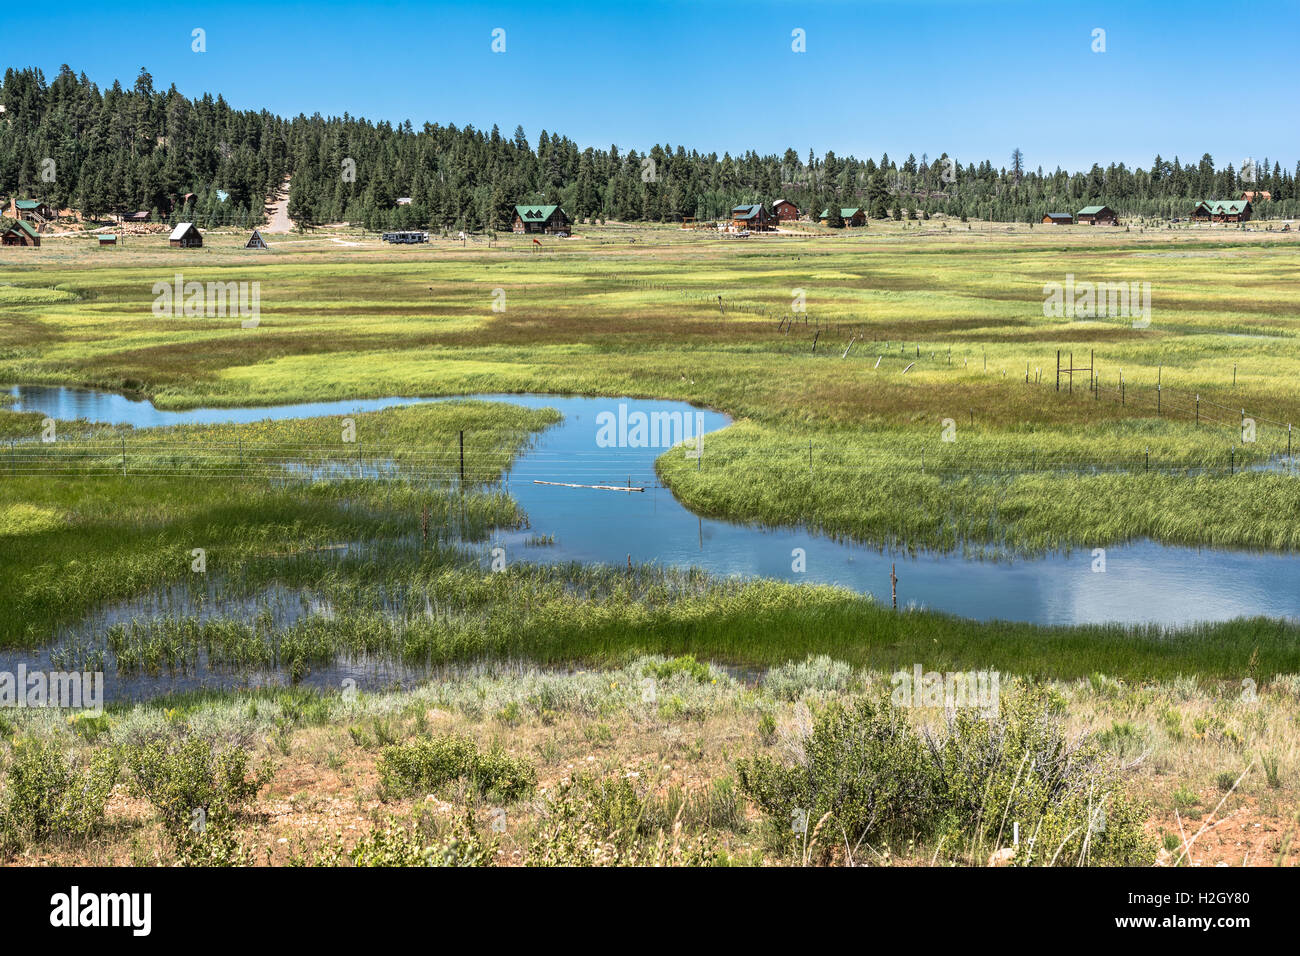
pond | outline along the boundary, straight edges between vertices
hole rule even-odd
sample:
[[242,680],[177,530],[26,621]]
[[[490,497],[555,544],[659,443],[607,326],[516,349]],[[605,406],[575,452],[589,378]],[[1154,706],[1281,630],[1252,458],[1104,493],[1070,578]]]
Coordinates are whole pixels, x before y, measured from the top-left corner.
[[[480,546],[486,568],[492,548],[504,548],[506,561],[653,562],[667,566],[696,566],[713,573],[840,585],[890,602],[890,566],[897,567],[899,605],[931,608],[981,620],[1014,620],[1050,625],[1112,622],[1178,625],[1256,615],[1293,618],[1300,615],[1300,555],[1167,546],[1148,541],[1106,547],[1105,572],[1095,572],[1091,550],[983,560],[958,554],[904,553],[836,540],[799,528],[770,529],[696,516],[658,483],[653,462],[677,439],[726,427],[730,420],[719,412],[670,401],[525,394],[480,394],[458,397],[554,408],[565,418],[547,430],[511,465],[505,484],[530,517],[528,530],[500,534]],[[56,387],[15,386],[10,389],[14,410],[41,412],[51,417],[147,427],[346,415],[401,405],[451,399],[394,397],[247,408],[204,408],[171,412],[113,393]],[[803,549],[806,570],[795,571],[795,549]],[[526,546],[527,540],[550,536],[548,547]],[[611,490],[567,485],[633,487],[644,491]],[[648,437],[637,425],[650,421]]]

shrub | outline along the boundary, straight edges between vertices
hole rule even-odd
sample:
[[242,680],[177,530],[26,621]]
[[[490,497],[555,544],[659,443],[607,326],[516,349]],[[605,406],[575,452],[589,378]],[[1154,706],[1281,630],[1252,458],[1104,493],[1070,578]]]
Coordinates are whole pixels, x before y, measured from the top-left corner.
[[56,833],[78,839],[88,836],[103,824],[105,805],[119,774],[119,761],[115,751],[105,750],[95,754],[88,766],[81,770],[55,745],[34,740],[21,740],[15,743],[5,782],[3,807],[0,811],[0,843],[9,849],[20,848],[26,841],[39,842]]
[[[457,867],[481,867],[494,865],[499,842],[495,836],[484,837],[477,828],[472,812],[468,811],[453,823],[450,836],[430,843],[422,839],[418,829],[393,819],[382,829],[374,828],[350,850],[345,850],[339,836],[331,846],[319,852],[310,864],[316,866],[399,867],[434,866]],[[292,863],[300,866],[304,861],[295,858]]]
[[678,674],[685,675],[700,683],[707,683],[713,678],[713,674],[708,665],[697,661],[693,655],[683,655],[678,657],[661,662],[648,662],[645,666],[645,675],[653,677],[660,681],[666,681]]
[[175,746],[157,740],[126,748],[126,763],[131,776],[132,794],[147,798],[161,816],[166,829],[173,838],[186,838],[197,811],[202,811],[208,824],[220,824],[229,816],[242,810],[271,779],[271,766],[265,762],[253,776],[248,776],[249,753],[236,747],[217,750],[211,741],[191,736]]
[[810,695],[817,696],[846,691],[853,685],[853,670],[848,664],[825,655],[811,656],[801,662],[790,662],[770,668],[762,679],[763,687],[775,698],[788,701],[796,701]]
[[804,744],[804,761],[785,767],[769,756],[762,755],[737,762],[738,787],[766,813],[774,835],[788,845],[803,835],[804,823],[809,834],[824,817],[830,827],[825,845],[859,844],[862,840],[909,836],[931,816],[934,789],[933,770],[917,734],[885,695],[877,699],[861,698],[847,707],[835,701],[815,718],[811,734]]
[[958,710],[942,729],[918,738],[888,696],[857,701],[849,708],[834,703],[816,716],[801,753],[787,767],[764,755],[738,762],[740,790],[756,802],[787,847],[798,842],[801,828],[822,860],[834,847],[901,838],[932,839],[983,861],[985,850],[1011,843],[1010,834],[1017,823],[1021,836],[1016,863],[1129,864],[1149,863],[1154,850],[1143,830],[1143,807],[1128,800],[1094,744],[1066,736],[1062,719],[1063,703],[1039,689],[1002,697],[1000,714],[992,718],[971,709]]
[[405,744],[386,746],[381,752],[379,767],[381,786],[384,792],[400,796],[419,790],[433,791],[459,780],[469,781],[480,794],[494,793],[507,800],[515,800],[530,794],[536,786],[536,769],[524,759],[511,756],[498,747],[482,753],[470,738],[452,735],[446,735]]
[[[703,866],[717,863],[718,855],[713,840],[706,834],[690,840],[685,839],[681,827],[675,825],[670,833],[660,830],[653,842],[632,839],[632,816],[641,812],[633,809],[632,802],[641,805],[628,781],[608,781],[609,787],[593,787],[590,780],[582,782],[565,781],[547,802],[543,819],[530,845],[525,861],[528,866]],[[614,833],[605,832],[612,822],[616,825]]]

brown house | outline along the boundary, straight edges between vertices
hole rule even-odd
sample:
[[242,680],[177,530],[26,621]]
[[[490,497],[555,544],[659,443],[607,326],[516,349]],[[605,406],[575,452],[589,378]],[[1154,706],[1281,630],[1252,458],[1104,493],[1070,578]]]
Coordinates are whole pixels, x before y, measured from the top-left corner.
[[1071,214],[1057,213],[1047,213],[1042,220],[1042,224],[1061,225],[1070,225],[1074,223],[1074,218]]
[[1199,222],[1237,223],[1250,221],[1253,215],[1253,207],[1249,200],[1239,200],[1221,201],[1211,200],[1199,202],[1194,209],[1191,217],[1192,221]]
[[13,199],[6,214],[12,218],[22,221],[41,223],[55,219],[57,214],[47,205],[39,200],[21,199]]
[[731,216],[733,225],[737,230],[766,231],[771,228],[775,218],[762,204],[756,204],[737,206],[732,209]]
[[1119,225],[1116,213],[1106,205],[1084,207],[1076,216],[1076,222],[1081,225]]
[[195,225],[189,222],[177,223],[177,225],[169,236],[169,246],[185,248],[197,248],[202,246],[203,242],[201,234]]
[[512,228],[515,233],[569,234],[571,225],[571,220],[558,205],[516,205]]
[[799,210],[795,204],[785,199],[777,199],[773,205],[773,213],[778,222],[788,222],[797,220],[799,217]]
[[27,221],[18,220],[0,235],[0,244],[7,246],[25,246],[40,247],[40,235]]
[[1261,201],[1267,202],[1272,200],[1271,191],[1263,190],[1265,191],[1246,191],[1241,194],[1240,199],[1250,202]]

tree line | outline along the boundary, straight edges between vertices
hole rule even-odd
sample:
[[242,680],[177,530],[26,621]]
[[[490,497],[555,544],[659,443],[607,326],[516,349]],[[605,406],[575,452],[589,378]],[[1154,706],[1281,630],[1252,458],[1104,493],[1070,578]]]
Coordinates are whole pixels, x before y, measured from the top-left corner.
[[935,215],[1012,222],[1038,222],[1047,212],[1075,212],[1084,205],[1107,204],[1123,216],[1153,219],[1186,218],[1199,199],[1236,199],[1245,191],[1271,193],[1271,201],[1257,203],[1257,217],[1293,217],[1300,211],[1299,170],[1262,157],[1241,170],[1205,154],[1195,163],[1156,156],[1149,168],[1094,164],[1088,171],[1030,169],[1018,147],[1005,164],[960,162],[954,155],[860,158],[808,153],[718,155],[666,144],[645,151],[581,147],[561,134],[542,131],[534,147],[520,126],[510,135],[453,125],[376,122],[347,115],[279,117],[267,111],[234,110],[221,96],[185,97],[173,86],[160,92],[143,68],[130,89],[116,81],[105,91],[65,65],[50,83],[39,69],[7,69],[0,90],[0,192],[77,209],[90,218],[147,210],[158,222],[190,219],[207,225],[249,225],[262,221],[266,202],[290,178],[289,215],[303,227],[344,220],[373,229],[422,228],[471,231],[509,228],[515,203],[561,204],[571,217],[581,220],[658,221],[723,219],[736,204],[789,199],[806,213],[862,206],[870,218],[918,219]]

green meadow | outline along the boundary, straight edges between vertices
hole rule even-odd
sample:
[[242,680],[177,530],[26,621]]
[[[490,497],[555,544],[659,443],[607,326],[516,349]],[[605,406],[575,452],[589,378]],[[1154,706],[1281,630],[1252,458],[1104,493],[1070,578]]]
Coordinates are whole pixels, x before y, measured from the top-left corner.
[[[905,547],[1038,549],[1148,538],[1177,543],[1293,549],[1300,537],[1292,476],[1257,466],[1287,450],[1285,422],[1300,416],[1288,289],[1297,251],[1291,236],[1204,229],[1104,232],[914,225],[809,237],[721,241],[683,229],[603,227],[576,241],[546,240],[539,252],[524,238],[392,248],[362,234],[281,237],[268,253],[242,251],[240,237],[213,233],[202,250],[174,251],[155,238],[104,251],[70,239],[6,255],[0,286],[0,382],[101,387],[149,396],[162,407],[516,391],[667,397],[710,405],[737,422],[707,439],[701,463],[668,452],[658,462],[662,479],[700,513],[778,525],[803,523],[840,536]],[[0,484],[5,592],[0,618],[6,644],[43,642],[97,607],[174,586],[255,596],[274,581],[333,597],[347,612],[250,635],[228,624],[229,660],[257,661],[287,640],[316,662],[361,640],[368,651],[427,663],[489,655],[604,661],[628,652],[692,650],[752,665],[828,652],[875,667],[940,644],[953,659],[1066,677],[1102,670],[1136,677],[1194,666],[1207,673],[1240,673],[1250,655],[1269,671],[1297,670],[1290,626],[1248,621],[1171,634],[1130,629],[974,625],[931,613],[897,617],[847,592],[688,578],[652,584],[652,572],[552,567],[493,578],[449,542],[527,523],[504,491],[485,486],[554,414],[472,401],[357,415],[357,438],[402,465],[428,464],[443,480],[431,487],[334,475],[334,483],[265,480],[287,457],[307,467],[345,452],[338,419],[145,430],[60,422],[59,480],[41,479],[40,416],[0,410],[0,434],[10,440],[8,479]],[[1045,318],[1043,285],[1075,280],[1151,282],[1152,320]],[[155,286],[181,274],[186,281],[260,283],[260,324],[246,330],[237,316],[155,315]],[[145,620],[117,638],[132,660],[179,660],[216,634]],[[375,592],[383,577],[409,578],[412,607],[441,606],[444,617],[389,621]],[[1054,389],[1057,348],[1082,365],[1095,352],[1099,388]],[[467,489],[452,480],[459,430],[472,442]],[[207,551],[219,585],[194,585],[190,552]],[[1242,442],[1241,408],[1258,420],[1256,442]],[[130,450],[130,475],[114,477],[118,444]],[[491,581],[483,601],[451,599]]]
[[[1033,549],[1063,545],[1094,546],[1137,538],[1278,549],[1294,547],[1300,528],[1288,478],[1253,470],[1290,447],[1289,423],[1300,419],[1292,284],[1298,249],[1295,234],[1204,227],[1097,230],[923,223],[873,224],[870,229],[728,242],[674,227],[591,227],[581,239],[534,244],[522,237],[393,248],[360,234],[280,237],[267,252],[244,251],[241,236],[212,234],[202,250],[171,250],[158,238],[130,240],[122,250],[90,249],[84,240],[51,241],[39,250],[6,251],[0,275],[0,382],[91,386],[146,394],[164,408],[366,397],[533,391],[684,399],[728,412],[738,424],[711,438],[698,471],[665,455],[661,475],[690,506],[711,515],[781,524],[801,522],[862,540],[945,548],[961,543]],[[1074,281],[1150,283],[1151,324],[1136,329],[1130,317],[1045,317],[1044,285]],[[179,275],[189,282],[260,282],[260,324],[245,330],[236,316],[155,315],[155,286]],[[35,434],[37,418],[5,415],[0,438]],[[1056,390],[1057,351],[1096,372],[1079,371]]]

